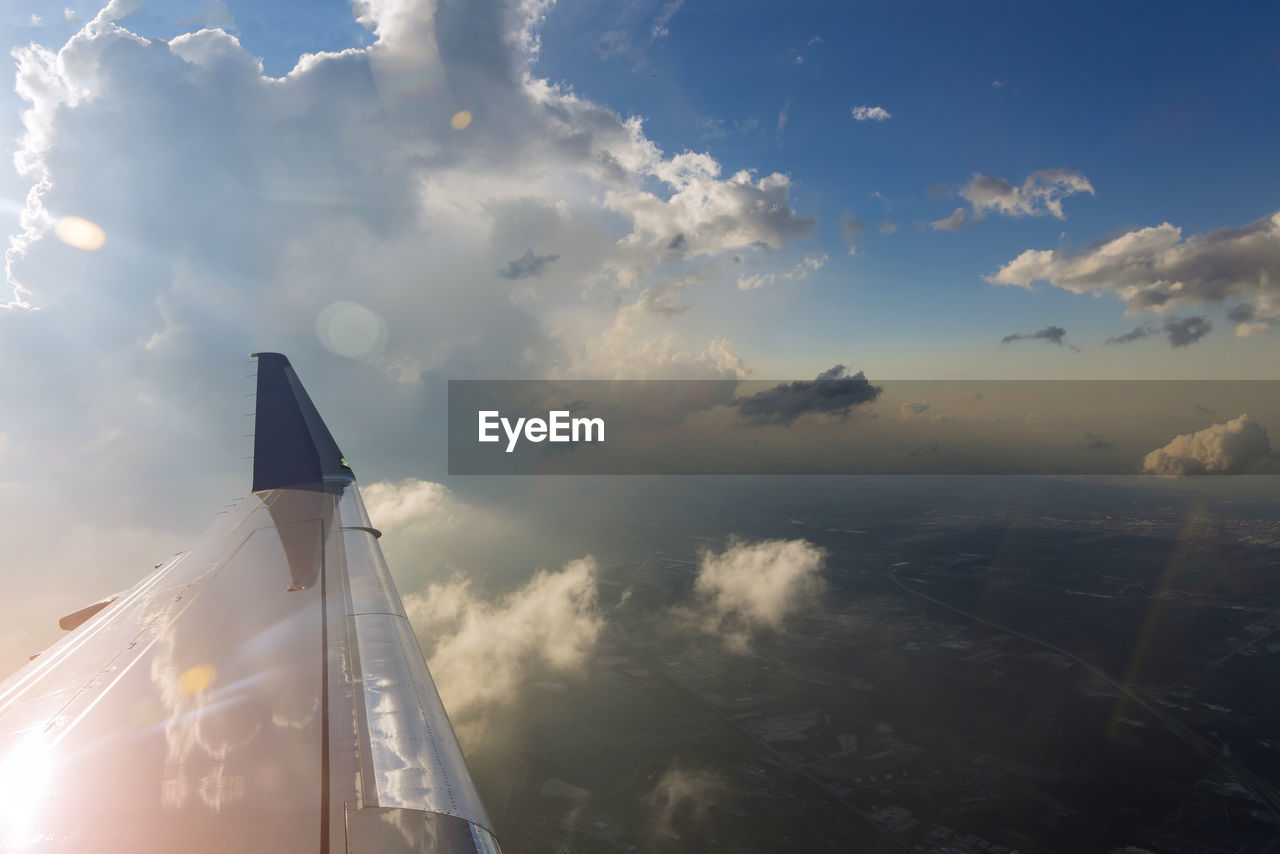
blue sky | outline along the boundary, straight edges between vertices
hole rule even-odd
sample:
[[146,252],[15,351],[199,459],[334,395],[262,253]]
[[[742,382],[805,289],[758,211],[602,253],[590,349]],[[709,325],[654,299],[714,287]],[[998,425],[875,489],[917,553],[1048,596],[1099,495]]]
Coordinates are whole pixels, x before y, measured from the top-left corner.
[[[539,71],[621,111],[646,116],[646,131],[667,150],[709,148],[730,168],[767,164],[793,176],[797,208],[819,220],[813,243],[828,251],[833,261],[799,297],[809,321],[797,336],[781,336],[787,348],[815,339],[833,342],[853,324],[861,356],[871,359],[888,349],[905,359],[930,342],[968,354],[1018,328],[1058,323],[1091,345],[1133,326],[1114,303],[1043,291],[1030,295],[988,285],[981,279],[1024,249],[1088,243],[1136,227],[1172,222],[1189,234],[1247,224],[1275,210],[1280,184],[1273,145],[1280,113],[1265,106],[1280,101],[1280,13],[1264,3],[1213,10],[1201,4],[1162,5],[1110,4],[739,4],[730,15],[710,4],[685,3],[669,20],[667,37],[653,39],[649,19],[611,5],[564,3],[547,19]],[[1068,198],[1065,217],[991,218],[954,233],[936,233],[925,226],[956,208],[955,189],[976,172],[1012,180],[1050,166],[1072,169],[1088,176],[1098,195]],[[848,211],[868,225],[855,257],[842,256],[839,218]],[[1123,360],[1158,372],[1171,355],[1153,341]],[[850,106],[881,105],[893,115],[885,122],[854,122]],[[625,33],[627,52],[610,51],[602,38],[609,32]],[[1080,358],[1053,362],[1057,370],[1077,371]],[[875,233],[883,220],[899,226],[891,236]],[[823,317],[814,304],[848,306]],[[1239,350],[1214,367],[1229,372]],[[937,186],[952,191],[945,199],[929,194]],[[996,360],[974,359],[998,371]]]
[[[720,163],[722,177],[742,169],[790,176],[790,203],[798,216],[815,220],[814,233],[744,260],[750,273],[783,273],[807,255],[826,253],[827,264],[802,280],[743,294],[733,287],[734,270],[718,270],[716,283],[669,323],[683,341],[707,332],[731,338],[754,371],[778,377],[808,375],[835,361],[852,361],[884,376],[1271,376],[1278,349],[1271,334],[1237,339],[1223,313],[1230,303],[1187,304],[1173,313],[1207,317],[1215,329],[1194,345],[1173,350],[1157,335],[1123,348],[1102,346],[1105,339],[1163,319],[1148,311],[1125,317],[1123,302],[1109,295],[1096,300],[1037,281],[1030,292],[991,284],[983,279],[1028,249],[1079,249],[1132,230],[1170,222],[1187,236],[1245,226],[1274,211],[1280,188],[1273,153],[1280,88],[1279,12],[1267,4],[1237,4],[1224,11],[1199,5],[1029,4],[834,4],[594,3],[571,0],[549,7],[529,71],[625,117],[642,116],[645,136],[668,154],[706,151]],[[142,36],[167,40],[204,22],[224,25],[274,77],[288,73],[301,53],[367,47],[374,40],[345,3],[149,3],[120,23]],[[967,203],[956,194],[976,174],[1017,184],[1045,168],[1071,170],[1095,189],[1062,199],[1063,216],[991,214],[954,232],[929,226]],[[74,31],[57,4],[34,4],[5,21],[12,44],[35,38],[54,46]],[[1000,346],[1000,338],[1056,325],[1084,352],[1034,345]],[[850,256],[841,235],[846,214],[865,225]],[[856,122],[851,107],[881,107],[891,118]],[[20,198],[24,183],[6,174],[9,196]],[[74,7],[80,23],[96,13],[92,3]],[[10,98],[9,130],[22,103]]]
[[873,378],[1275,378],[1280,352],[1280,172],[1274,167],[1280,82],[1280,11],[1274,5],[998,4],[791,4],[494,0],[362,0],[360,23],[345,1],[17,2],[0,11],[0,40],[11,63],[0,103],[0,225],[7,243],[0,334],[0,514],[20,536],[7,554],[6,591],[25,608],[0,630],[0,661],[15,666],[56,634],[51,618],[134,583],[140,570],[187,544],[215,508],[245,490],[251,351],[287,352],[371,494],[385,496],[387,545],[417,529],[397,579],[408,594],[449,568],[534,567],[530,543],[548,545],[549,567],[579,546],[546,520],[655,512],[614,484],[535,482],[520,489],[445,477],[444,381],[469,378],[807,378],[842,363]]

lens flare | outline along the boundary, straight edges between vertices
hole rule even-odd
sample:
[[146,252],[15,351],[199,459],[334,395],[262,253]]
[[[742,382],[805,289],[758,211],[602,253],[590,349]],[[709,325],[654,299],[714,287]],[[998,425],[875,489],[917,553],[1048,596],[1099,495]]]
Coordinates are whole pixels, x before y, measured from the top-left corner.
[[463,109],[455,113],[451,119],[451,127],[455,130],[460,131],[466,129],[471,123],[473,118],[470,111]]
[[324,347],[334,353],[348,358],[369,359],[380,354],[387,341],[387,325],[378,314],[360,304],[349,301],[337,301],[325,308],[318,316],[316,327],[318,336]]
[[58,221],[55,227],[55,235],[65,243],[75,248],[87,251],[93,251],[99,249],[105,244],[106,236],[102,228],[92,221],[76,216],[67,216]]
[[216,677],[216,669],[210,665],[197,665],[183,672],[179,678],[179,687],[184,696],[196,696],[211,687]]

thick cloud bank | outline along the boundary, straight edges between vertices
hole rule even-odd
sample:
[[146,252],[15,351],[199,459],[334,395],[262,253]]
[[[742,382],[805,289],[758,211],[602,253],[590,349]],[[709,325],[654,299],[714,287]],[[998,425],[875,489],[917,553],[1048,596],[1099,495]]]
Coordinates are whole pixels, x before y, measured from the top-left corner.
[[1217,424],[1191,434],[1179,435],[1163,447],[1148,454],[1142,464],[1142,472],[1166,475],[1207,474],[1230,474],[1273,471],[1277,468],[1265,427],[1244,414],[1223,424]]

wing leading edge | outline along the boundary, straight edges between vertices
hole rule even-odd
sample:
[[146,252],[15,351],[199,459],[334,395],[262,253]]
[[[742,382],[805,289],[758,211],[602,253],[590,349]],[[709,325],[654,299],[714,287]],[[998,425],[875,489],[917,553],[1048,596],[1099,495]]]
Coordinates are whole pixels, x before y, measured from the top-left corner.
[[43,852],[226,852],[417,852],[498,854],[492,828],[391,579],[351,470],[285,356],[262,352],[259,361],[253,489],[194,543],[103,608],[0,686],[0,850]]

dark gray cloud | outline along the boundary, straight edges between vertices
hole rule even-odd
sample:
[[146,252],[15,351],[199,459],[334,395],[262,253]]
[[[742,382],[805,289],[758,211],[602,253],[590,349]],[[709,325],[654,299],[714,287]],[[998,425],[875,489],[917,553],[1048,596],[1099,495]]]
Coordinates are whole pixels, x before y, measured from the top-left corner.
[[1001,339],[1001,344],[1006,344],[1024,340],[1036,340],[1045,341],[1060,346],[1065,345],[1065,331],[1063,327],[1052,325],[1030,334],[1016,333],[1008,335]]
[[1256,310],[1253,305],[1246,303],[1240,303],[1228,310],[1226,314],[1228,320],[1237,324],[1250,322],[1256,319],[1257,315]]
[[1160,331],[1158,327],[1144,325],[1137,327],[1131,331],[1122,335],[1110,337],[1106,339],[1105,344],[1109,345],[1130,343],[1154,335],[1159,334]]
[[1081,448],[1092,450],[1105,450],[1114,446],[1115,442],[1107,440],[1100,434],[1089,431],[1085,431],[1079,444]]
[[1176,348],[1185,347],[1197,342],[1211,331],[1213,323],[1201,316],[1192,316],[1184,319],[1172,317],[1167,320],[1164,325],[1164,331],[1171,345]]
[[[1161,327],[1142,325],[1123,335],[1106,338],[1105,345],[1125,344],[1164,333],[1172,347],[1186,347],[1204,337],[1212,328],[1212,323],[1202,316],[1189,317],[1184,319],[1176,316],[1170,316]],[[1234,320],[1238,323],[1245,322],[1250,318],[1243,320]]]
[[512,280],[541,276],[552,263],[559,259],[560,255],[552,254],[543,256],[535,255],[531,247],[519,258],[511,261],[498,272],[499,277]]
[[854,406],[873,401],[881,394],[883,388],[871,384],[862,371],[849,375],[844,365],[838,365],[819,374],[813,381],[798,381],[781,384],[742,400],[737,404],[741,417],[753,425],[779,424],[789,425],[804,414],[815,413],[847,415]]

